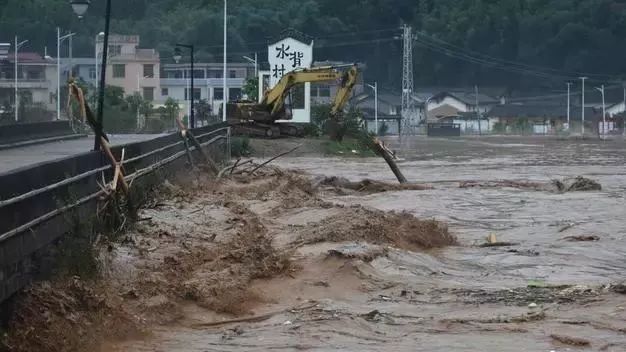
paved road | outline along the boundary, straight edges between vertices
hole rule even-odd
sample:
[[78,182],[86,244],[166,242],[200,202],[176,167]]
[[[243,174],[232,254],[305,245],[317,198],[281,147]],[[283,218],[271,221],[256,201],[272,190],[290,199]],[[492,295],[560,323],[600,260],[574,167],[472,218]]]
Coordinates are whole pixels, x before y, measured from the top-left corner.
[[[93,147],[93,136],[74,140],[61,141],[10,149],[0,150],[0,173],[2,173],[22,167],[34,164],[57,159],[77,154],[91,150]],[[131,134],[129,135],[109,135],[112,144],[116,145],[151,139],[161,135],[141,134]]]

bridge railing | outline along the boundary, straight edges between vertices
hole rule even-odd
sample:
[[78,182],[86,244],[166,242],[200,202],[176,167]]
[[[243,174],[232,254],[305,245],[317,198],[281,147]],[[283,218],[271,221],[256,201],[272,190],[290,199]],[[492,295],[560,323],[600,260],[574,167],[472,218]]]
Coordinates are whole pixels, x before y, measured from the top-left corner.
[[[83,220],[93,219],[97,208],[97,199],[103,192],[99,184],[103,179],[110,183],[113,176],[112,167],[103,153],[91,151],[70,157],[43,163],[11,171],[0,175],[0,303],[32,281],[34,276],[33,263],[37,256],[49,246],[70,232],[75,225],[72,219],[77,217]],[[155,139],[113,147],[112,152],[118,161],[124,148],[125,152],[124,166],[126,178],[133,181],[133,188],[137,186],[147,186],[156,181],[156,177],[148,177],[157,170],[166,175],[184,168],[186,149],[178,132]],[[196,129],[192,131],[205,150],[217,161],[223,160],[228,157],[230,130],[225,124],[217,124]]]

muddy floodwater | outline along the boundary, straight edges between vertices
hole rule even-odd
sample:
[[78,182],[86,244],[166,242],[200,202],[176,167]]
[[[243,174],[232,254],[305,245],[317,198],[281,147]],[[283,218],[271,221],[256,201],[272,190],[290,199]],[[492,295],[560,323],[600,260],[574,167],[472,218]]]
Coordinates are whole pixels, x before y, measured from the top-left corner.
[[[181,321],[155,328],[150,338],[114,346],[119,351],[412,351],[626,351],[626,288],[618,286],[626,279],[626,145],[621,139],[608,141],[505,138],[488,137],[481,139],[444,139],[410,138],[402,141],[392,138],[387,141],[400,157],[399,166],[409,181],[431,184],[434,189],[366,194],[358,193],[328,194],[323,197],[325,201],[348,208],[355,205],[387,211],[407,211],[421,219],[433,218],[448,224],[451,233],[458,237],[458,245],[418,252],[391,248],[369,260],[340,261],[332,258],[321,261],[312,260],[315,254],[337,249],[337,244],[322,243],[301,248],[295,255],[305,263],[296,277],[281,277],[255,282],[256,289],[265,297],[264,303],[254,308],[254,314],[274,313],[266,319],[202,328],[193,323],[215,319],[213,313],[190,306]],[[340,176],[355,181],[369,179],[393,182],[395,178],[381,158],[301,156],[281,158],[274,164],[283,168],[301,170],[313,176]],[[501,187],[459,187],[460,183],[504,180],[542,182],[584,175],[600,183],[602,191],[556,193],[532,189]],[[331,210],[325,209],[298,209],[273,214],[275,222],[297,227]],[[510,245],[485,247],[489,236]]]

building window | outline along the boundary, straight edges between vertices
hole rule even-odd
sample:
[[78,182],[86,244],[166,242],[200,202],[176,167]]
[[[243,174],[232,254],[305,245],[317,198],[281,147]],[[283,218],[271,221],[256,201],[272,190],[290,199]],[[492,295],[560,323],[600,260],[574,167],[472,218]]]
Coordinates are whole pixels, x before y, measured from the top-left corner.
[[144,64],[143,67],[143,77],[146,78],[154,78],[154,65],[152,64]]
[[330,97],[330,87],[326,86],[319,86],[318,89],[317,96],[320,97]]
[[163,96],[167,96],[169,95],[169,91],[168,88],[162,88],[161,91],[161,95]]
[[222,73],[224,72],[221,70],[208,70],[208,78],[221,78],[223,77]]
[[143,96],[145,100],[150,101],[154,101],[154,87],[143,87]]
[[205,77],[205,71],[201,69],[202,70],[194,69],[194,78],[199,79],[204,79]]
[[[198,101],[201,100],[201,88],[195,88],[194,86],[194,100]],[[190,96],[189,91],[190,93],[190,88],[185,88],[184,97],[185,100],[190,100]]]
[[236,71],[234,70],[230,70],[229,73],[229,78],[237,78]]
[[109,51],[108,55],[109,57],[120,56],[121,54],[121,45],[110,45],[109,47]]
[[214,100],[223,100],[224,98],[224,93],[223,88],[214,88],[213,97]]
[[178,70],[176,71],[164,71],[165,75],[165,78],[172,79],[182,79],[183,77],[182,71]]
[[228,96],[229,101],[237,101],[241,100],[242,89],[240,88],[229,88],[229,98]]
[[125,78],[125,68],[126,68],[125,64],[114,64],[113,67],[113,78]]

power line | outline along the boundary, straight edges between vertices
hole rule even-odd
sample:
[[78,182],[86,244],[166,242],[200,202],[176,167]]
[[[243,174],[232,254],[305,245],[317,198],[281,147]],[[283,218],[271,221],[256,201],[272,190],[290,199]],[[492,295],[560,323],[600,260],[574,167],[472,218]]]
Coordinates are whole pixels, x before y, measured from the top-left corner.
[[418,45],[439,53],[464,61],[485,66],[489,66],[498,69],[511,72],[545,78],[564,80],[572,80],[576,77],[551,74],[543,72],[535,71],[512,66],[507,66],[500,63],[473,57],[444,47],[438,46],[432,43],[422,41],[418,39],[416,41]]
[[481,58],[487,60],[501,63],[506,65],[517,66],[521,68],[537,71],[550,71],[552,72],[575,76],[580,76],[582,75],[599,77],[612,78],[612,75],[569,71],[563,70],[542,66],[532,65],[517,61],[508,60],[492,56],[458,46],[437,38],[428,35],[423,32],[418,32],[416,36],[422,36],[423,40],[438,43],[443,46],[448,46],[455,49],[457,51],[475,57]]
[[[311,37],[315,40],[354,36],[377,33],[382,33],[394,31],[398,32],[398,28],[390,28],[386,29],[382,29],[363,31],[351,31],[322,36],[317,36]],[[207,49],[223,49],[223,44],[215,45],[196,45],[196,48]],[[265,46],[269,44],[271,40],[266,40],[261,42],[243,43],[249,47],[260,46]],[[372,39],[367,39],[369,40],[359,40],[360,43],[371,41]],[[373,39],[373,40],[385,40],[385,38],[381,38],[379,39]],[[328,47],[326,46],[315,46],[318,47]],[[396,39],[388,38],[394,40]]]

